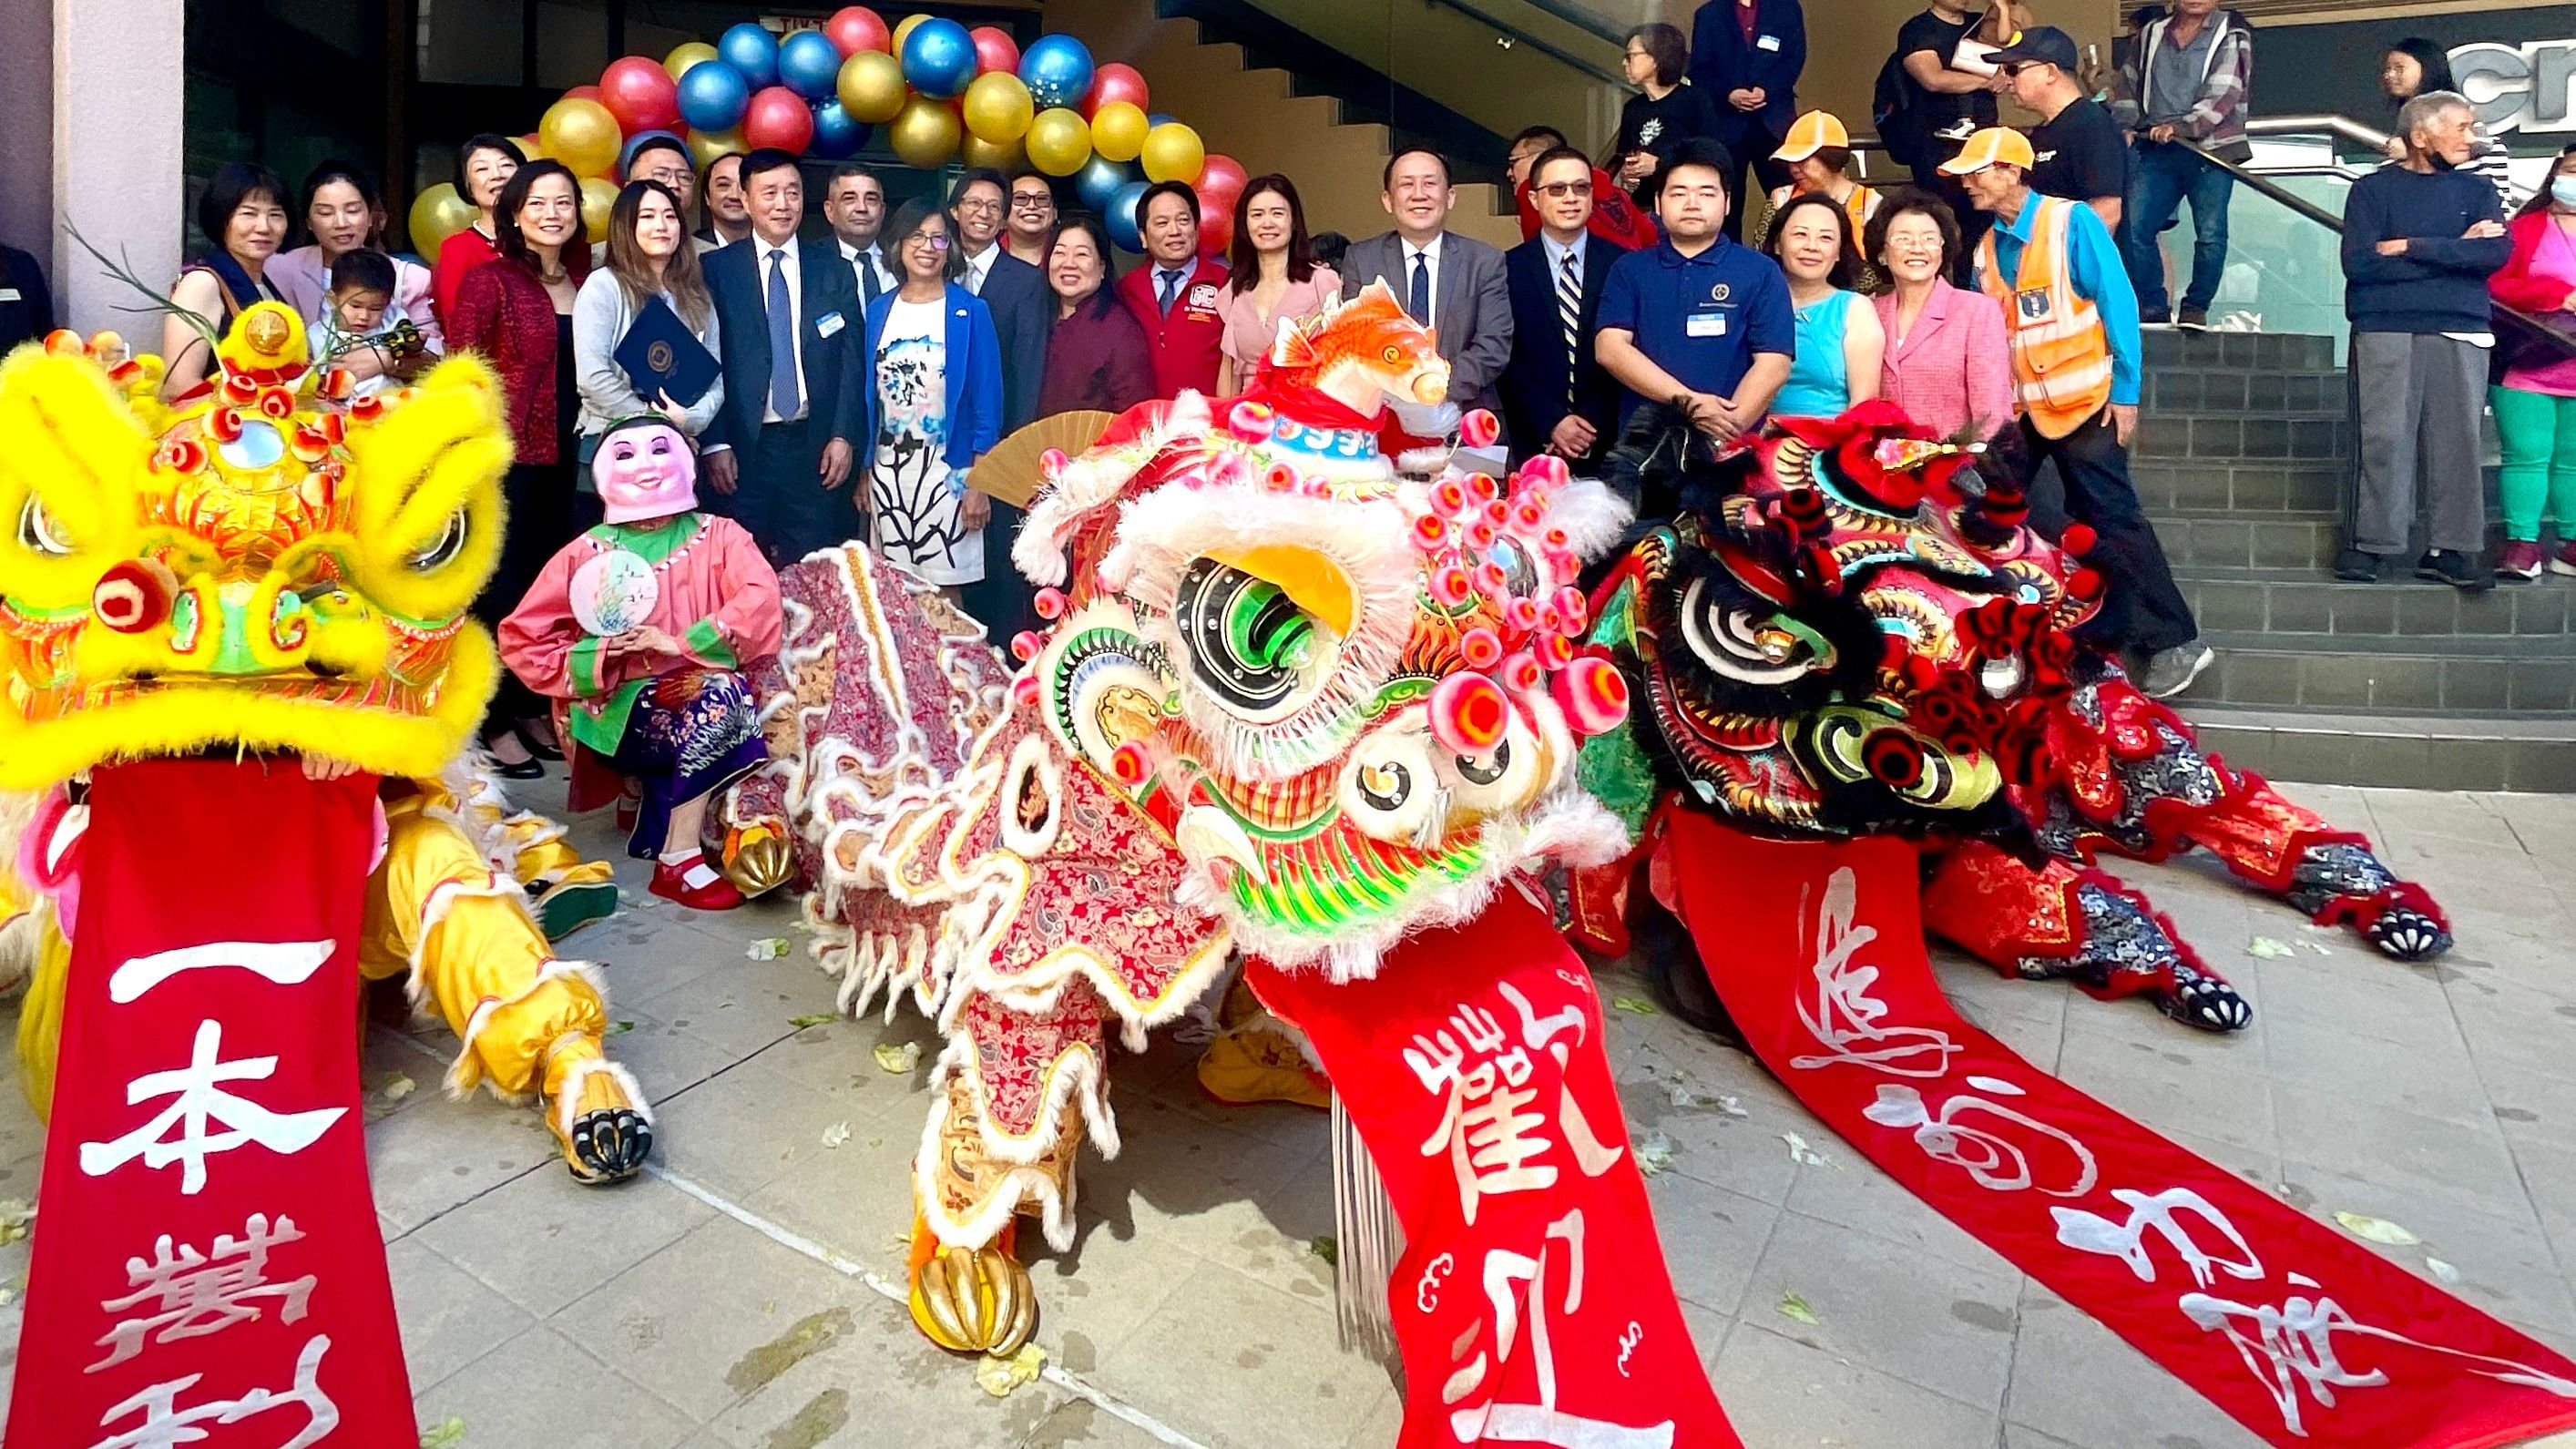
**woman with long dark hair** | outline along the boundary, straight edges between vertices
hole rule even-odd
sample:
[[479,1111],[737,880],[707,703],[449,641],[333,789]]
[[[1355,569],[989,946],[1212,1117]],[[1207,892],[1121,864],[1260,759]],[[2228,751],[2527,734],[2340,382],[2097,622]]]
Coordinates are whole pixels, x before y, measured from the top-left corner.
[[263,300],[286,300],[263,273],[287,235],[286,190],[277,175],[256,163],[231,162],[215,171],[199,201],[196,220],[209,248],[183,271],[168,296],[175,313],[165,318],[161,353],[166,362],[161,395],[173,401],[198,388],[208,376],[214,358],[204,331],[220,334],[238,312]]
[[1794,196],[1774,215],[1766,248],[1787,277],[1796,326],[1796,354],[1789,376],[1772,402],[1773,415],[1831,417],[1878,394],[1886,339],[1876,313],[1854,289],[1862,265],[1846,210],[1827,193],[1811,192]]
[[[370,173],[353,163],[329,159],[313,169],[304,180],[297,214],[310,241],[276,256],[267,267],[267,277],[310,324],[319,322],[328,314],[331,267],[342,255],[360,249],[387,251],[384,235],[386,214],[380,190]],[[444,351],[441,327],[430,300],[434,281],[428,267],[388,254],[395,270],[395,283],[383,321],[389,327],[408,320],[420,336],[422,354],[435,355]],[[337,359],[361,384],[383,375],[391,361],[376,348],[359,347]]]
[[1250,179],[1237,199],[1228,261],[1230,274],[1217,306],[1224,323],[1218,391],[1220,396],[1238,395],[1251,379],[1256,364],[1275,342],[1281,320],[1312,316],[1340,294],[1342,282],[1334,270],[1316,260],[1297,190],[1287,177],[1273,173]]
[[1076,409],[1119,412],[1156,396],[1149,341],[1142,325],[1114,293],[1111,244],[1101,221],[1083,213],[1063,218],[1045,254],[1046,275],[1056,306],[1036,414],[1041,418]]
[[[2393,43],[2384,54],[2381,78],[2391,123],[2402,106],[2415,96],[2440,91],[2460,91],[2445,50],[2431,40],[2410,36]],[[2491,182],[2508,211],[2515,205],[2508,167],[2509,154],[2505,145],[2487,134],[2482,125],[2472,122],[2472,153],[2468,167]],[[2392,161],[2406,160],[2406,145],[2403,135],[2393,135],[2386,146]]]
[[441,322],[445,323],[466,275],[498,255],[498,211],[502,192],[518,170],[528,162],[516,142],[499,135],[484,133],[469,138],[459,149],[454,180],[455,192],[478,208],[478,221],[443,241],[433,269],[433,297]]
[[[545,159],[517,169],[495,199],[497,258],[464,277],[446,328],[451,348],[479,352],[491,362],[504,384],[504,411],[516,454],[504,484],[509,523],[499,564],[476,607],[477,616],[495,626],[513,610],[543,565],[574,534],[573,425],[578,412],[572,315],[579,286],[589,269],[575,176],[561,163]],[[533,755],[559,758],[545,704],[515,679],[505,679],[486,718],[485,742],[510,778],[536,778],[543,772]]]
[[580,409],[577,430],[585,459],[600,435],[619,419],[656,412],[694,441],[716,417],[723,395],[721,376],[695,401],[683,406],[666,394],[642,397],[614,355],[640,312],[658,297],[711,354],[721,359],[720,330],[697,250],[688,243],[684,205],[674,189],[657,181],[634,181],[623,188],[612,206],[603,264],[582,283],[575,302],[573,330]]

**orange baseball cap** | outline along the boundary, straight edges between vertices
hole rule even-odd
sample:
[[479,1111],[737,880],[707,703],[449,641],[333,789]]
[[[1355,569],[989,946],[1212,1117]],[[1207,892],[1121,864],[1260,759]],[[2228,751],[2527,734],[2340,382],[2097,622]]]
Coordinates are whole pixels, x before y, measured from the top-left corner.
[[2035,162],[2033,150],[2027,138],[2017,130],[2001,127],[1990,127],[1973,132],[1957,156],[1939,166],[1939,171],[1945,175],[1964,176],[1998,165],[2012,165],[2027,172]]
[[1811,110],[1799,116],[1781,146],[1772,153],[1772,158],[1784,162],[1793,162],[1807,158],[1826,148],[1850,149],[1850,138],[1844,123],[1831,113],[1821,110]]

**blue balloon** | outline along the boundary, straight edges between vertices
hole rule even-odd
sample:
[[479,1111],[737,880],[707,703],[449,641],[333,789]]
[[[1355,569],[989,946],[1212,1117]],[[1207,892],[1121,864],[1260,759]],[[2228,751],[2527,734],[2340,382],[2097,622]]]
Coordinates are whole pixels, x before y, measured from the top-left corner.
[[1147,183],[1140,179],[1119,187],[1105,211],[1106,226],[1114,246],[1123,251],[1141,253],[1144,249],[1137,211],[1147,189]]
[[1178,118],[1168,113],[1153,112],[1148,115],[1149,128],[1175,123]]
[[620,150],[618,168],[621,175],[631,175],[635,153],[644,143],[657,137],[681,144],[684,159],[688,154],[684,138],[674,131],[666,130],[647,130],[626,138]]
[[945,18],[931,18],[915,26],[902,45],[901,65],[906,81],[918,92],[933,99],[952,99],[961,94],[976,74],[977,56],[970,33],[963,25]]
[[1030,92],[1037,109],[1078,106],[1092,84],[1094,65],[1090,51],[1076,38],[1063,34],[1048,34],[1031,43],[1022,56],[1018,75]]
[[774,35],[756,23],[743,22],[728,28],[716,43],[719,57],[736,69],[751,89],[762,89],[779,82],[779,44]]
[[747,106],[752,90],[742,71],[723,59],[698,62],[683,73],[678,86],[679,109],[683,118],[693,130],[713,132],[728,130],[739,122]]
[[804,30],[791,33],[779,44],[776,64],[780,82],[800,96],[810,100],[820,100],[834,96],[842,57],[836,45],[820,30]]
[[1114,161],[1095,155],[1075,173],[1074,184],[1077,194],[1086,208],[1105,214],[1111,210],[1118,193],[1137,175],[1134,165]]
[[840,160],[855,154],[866,145],[872,128],[852,117],[836,97],[815,107],[813,135],[806,152],[809,156],[826,160]]

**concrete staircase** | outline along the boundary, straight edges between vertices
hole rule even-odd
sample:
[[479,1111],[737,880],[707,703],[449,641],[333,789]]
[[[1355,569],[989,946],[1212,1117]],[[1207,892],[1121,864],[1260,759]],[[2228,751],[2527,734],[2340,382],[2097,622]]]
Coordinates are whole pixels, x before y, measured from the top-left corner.
[[2325,337],[2156,331],[2147,334],[2147,388],[2133,465],[2141,496],[2218,660],[2181,701],[2209,744],[2239,766],[2284,780],[2447,789],[2576,792],[2576,614],[2566,582],[2554,579],[2467,596],[2408,575],[2366,585],[2332,578],[2354,445],[2343,378]]

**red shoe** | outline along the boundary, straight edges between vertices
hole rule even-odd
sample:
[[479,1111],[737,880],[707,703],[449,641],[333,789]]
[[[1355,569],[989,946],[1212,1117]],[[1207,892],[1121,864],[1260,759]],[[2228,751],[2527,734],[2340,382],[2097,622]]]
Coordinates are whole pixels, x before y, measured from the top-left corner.
[[708,864],[702,852],[694,851],[678,863],[659,859],[649,888],[652,893],[694,909],[713,911],[729,910],[742,904],[744,897],[732,883]]
[[2547,561],[2547,572],[2563,575],[2576,575],[2576,541],[2562,541],[2559,548]]
[[2544,559],[2539,542],[2514,540],[2504,543],[2494,570],[2499,576],[2527,581],[2536,579],[2542,574]]

